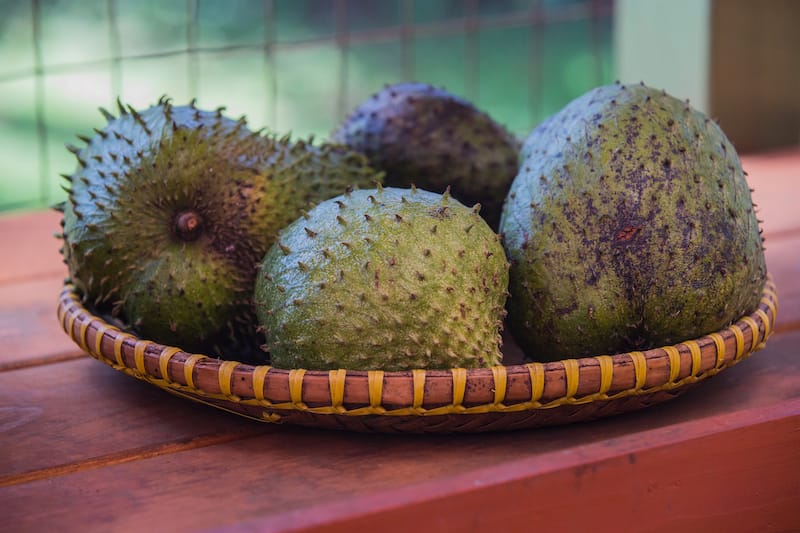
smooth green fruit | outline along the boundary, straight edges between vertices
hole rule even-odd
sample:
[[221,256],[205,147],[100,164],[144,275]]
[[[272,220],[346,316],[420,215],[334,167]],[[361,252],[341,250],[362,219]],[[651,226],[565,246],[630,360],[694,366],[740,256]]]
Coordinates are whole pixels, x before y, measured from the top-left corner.
[[[84,299],[100,311],[113,315],[146,338],[185,349],[221,355],[234,348],[260,344],[253,332],[255,319],[252,296],[257,265],[281,228],[295,219],[308,204],[341,193],[348,185],[371,185],[376,177],[362,156],[348,155],[342,147],[313,147],[307,143],[250,132],[243,119],[236,121],[223,116],[222,110],[204,111],[191,106],[174,106],[164,98],[158,104],[140,112],[121,106],[119,118],[103,111],[109,122],[81,149],[71,148],[78,158],[78,169],[69,177],[69,198],[64,207],[64,255],[73,282]],[[335,176],[326,182],[318,176]]]
[[282,231],[278,242],[267,253],[256,282],[256,310],[265,332],[273,366],[283,368],[400,370],[418,368],[483,367],[500,363],[500,337],[507,287],[508,265],[499,240],[475,209],[469,209],[452,198],[418,189],[385,188],[376,190],[360,190],[324,202]]
[[373,166],[386,172],[385,184],[406,188],[413,184],[423,189],[441,193],[449,186],[454,197],[467,205],[482,204],[481,213],[493,229],[497,227],[503,202],[511,182],[518,169],[518,141],[512,134],[486,114],[467,101],[444,90],[420,83],[398,83],[386,87],[361,104],[333,134],[332,139],[366,155]]
[[717,124],[685,102],[643,85],[615,85],[596,88],[567,106],[532,132],[523,148],[523,164],[510,190],[500,226],[511,263],[509,329],[530,357],[546,360],[650,348],[675,343],[721,329],[757,307],[766,274],[762,242],[748,187],[736,151]]

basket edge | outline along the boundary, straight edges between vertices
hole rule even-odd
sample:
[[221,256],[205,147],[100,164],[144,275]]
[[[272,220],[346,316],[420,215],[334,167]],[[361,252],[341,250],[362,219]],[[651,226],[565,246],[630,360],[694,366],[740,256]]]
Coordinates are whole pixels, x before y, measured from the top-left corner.
[[[337,415],[432,416],[450,414],[477,414],[548,409],[675,390],[708,378],[748,357],[763,347],[772,332],[777,315],[777,293],[772,277],[768,275],[758,309],[722,330],[670,346],[645,351],[562,360],[550,363],[531,363],[482,369],[419,370],[400,372],[334,370],[330,371],[283,370],[216,359],[141,339],[105,322],[84,307],[70,285],[66,285],[59,298],[58,315],[62,328],[88,354],[123,372],[181,396],[222,408],[218,403],[263,408],[265,421],[277,421],[275,415],[283,411],[305,411],[316,414]],[[408,382],[410,401],[391,403],[385,402],[386,382],[394,377]],[[510,376],[517,381],[521,377],[531,396],[522,401],[508,401]],[[580,378],[590,367],[599,369],[598,390],[586,394]],[[475,403],[469,401],[468,387],[491,391],[492,401]],[[366,389],[366,399],[354,405],[346,395],[347,386]],[[633,383],[626,387],[615,386],[615,374],[621,369],[633,375]],[[252,376],[250,381],[237,379],[243,374]],[[665,380],[653,380],[654,375],[668,376]]]

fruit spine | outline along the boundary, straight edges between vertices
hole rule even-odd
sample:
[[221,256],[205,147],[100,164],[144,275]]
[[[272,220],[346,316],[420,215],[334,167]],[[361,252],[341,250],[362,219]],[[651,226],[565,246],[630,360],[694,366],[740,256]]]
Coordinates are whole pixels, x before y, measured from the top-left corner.
[[[249,131],[244,119],[234,120],[223,116],[223,109],[204,111],[194,106],[174,106],[164,97],[157,104],[142,112],[119,104],[119,118],[101,110],[109,123],[92,138],[81,138],[88,144],[83,148],[69,147],[79,160],[77,170],[67,177],[69,197],[64,206],[64,257],[77,290],[98,309],[119,317],[144,337],[190,350],[205,350],[220,354],[225,346],[251,343],[253,324],[252,291],[257,264],[281,227],[297,217],[308,204],[339,193],[348,185],[371,184],[377,178],[364,159],[333,146],[314,147],[312,143]],[[336,178],[324,182],[315,178],[329,173]]]
[[408,187],[413,184],[423,189],[439,193],[449,187],[454,197],[467,205],[482,204],[481,214],[493,229],[497,227],[504,198],[518,167],[518,141],[511,133],[471,103],[443,89],[420,83],[399,83],[387,86],[359,105],[331,135],[334,140],[365,154],[373,166],[386,172],[386,186]]
[[523,146],[524,161],[510,191],[500,224],[511,266],[510,330],[530,356],[547,359],[582,356],[655,347],[717,330],[757,307],[766,274],[761,238],[748,187],[736,151],[717,124],[682,101],[643,85],[615,85],[597,88],[574,101],[533,131]]
[[321,203],[313,210],[287,227],[267,254],[256,282],[256,304],[260,322],[265,330],[273,365],[284,368],[332,369],[337,368],[399,370],[418,368],[482,367],[498,364],[502,356],[499,350],[509,267],[498,239],[474,209],[469,209],[448,196],[415,189],[384,188],[376,190],[359,190]]

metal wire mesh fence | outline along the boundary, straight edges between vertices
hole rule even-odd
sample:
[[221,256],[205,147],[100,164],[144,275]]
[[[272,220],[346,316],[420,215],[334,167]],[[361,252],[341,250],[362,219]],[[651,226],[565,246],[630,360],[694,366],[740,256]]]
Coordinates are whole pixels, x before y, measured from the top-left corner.
[[199,106],[226,106],[231,115],[246,115],[253,127],[324,137],[356,104],[385,84],[408,79],[429,82],[466,97],[522,136],[548,115],[588,88],[612,80],[611,33],[613,0],[185,0],[171,2],[106,0],[79,3],[54,0],[0,0],[4,15],[0,25],[0,210],[41,207],[63,199],[58,173],[71,173],[75,162],[62,146],[77,134],[89,134],[103,123],[95,108],[112,105],[116,99],[144,108],[166,93],[178,103],[197,97]]

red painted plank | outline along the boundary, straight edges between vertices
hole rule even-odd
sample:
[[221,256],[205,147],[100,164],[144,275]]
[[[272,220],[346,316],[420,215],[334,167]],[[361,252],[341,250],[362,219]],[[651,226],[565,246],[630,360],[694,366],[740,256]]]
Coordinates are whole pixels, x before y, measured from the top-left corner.
[[467,472],[353,500],[345,500],[240,523],[224,531],[288,531],[314,533],[348,533],[354,531],[406,532],[415,530],[475,532],[552,530],[567,531],[789,531],[800,529],[800,476],[800,399],[766,408],[678,425],[540,455],[536,457]]
[[[405,487],[433,481],[440,496],[461,502],[460,478],[471,475],[481,484],[506,484],[503,473],[514,473],[522,463],[533,478],[550,471],[560,457],[578,457],[583,463],[610,459],[603,449],[619,454],[634,444],[640,449],[680,440],[693,441],[726,428],[726,417],[740,417],[743,409],[760,425],[762,411],[797,407],[800,358],[796,357],[800,332],[777,335],[766,349],[669,403],[598,422],[537,430],[480,435],[368,435],[258,424],[179,399],[113,371],[93,359],[62,364],[75,368],[59,379],[51,372],[41,374],[53,381],[46,387],[32,388],[28,383],[47,367],[36,367],[2,374],[19,376],[0,383],[1,405],[24,398],[28,408],[40,408],[38,418],[4,433],[8,460],[2,471],[17,470],[17,476],[0,487],[7,523],[16,529],[96,522],[109,529],[141,530],[157,515],[164,529],[192,529],[227,526],[252,517],[263,517],[263,525],[291,510],[311,517],[321,503],[342,501],[363,502],[351,508],[354,516],[368,509],[374,495],[382,495],[383,502],[403,497]],[[549,490],[546,483],[524,497],[525,507]],[[49,469],[41,473],[17,468],[17,462]],[[620,476],[635,476],[621,463]],[[766,439],[762,444],[773,452],[774,444]],[[47,493],[46,508],[37,503]],[[712,447],[715,454],[730,444]],[[239,438],[225,438],[241,430]]]
[[63,331],[56,317],[56,303],[63,286],[63,277],[51,276],[25,281],[20,280],[13,283],[0,284],[0,371],[27,365],[40,364],[72,357],[80,356],[83,352]]
[[52,210],[27,212],[20,214],[0,214],[0,248],[3,258],[0,262],[0,286],[16,280],[30,280],[42,277],[65,276],[66,270],[59,252],[61,244],[53,235],[60,232],[61,213]]
[[277,429],[175,397],[148,384],[126,376],[89,357],[77,360],[27,368],[0,373],[0,485],[43,475],[29,473],[50,468],[56,469],[51,474],[74,471],[84,462],[98,467],[98,457],[112,463],[122,457],[139,457],[160,446],[184,442],[190,447],[198,444],[187,441],[197,437],[218,436],[222,434],[245,436]]
[[748,182],[754,190],[752,194],[759,218],[764,221],[762,226],[768,238],[776,238],[784,233],[796,234],[800,228],[800,211],[797,207],[797,195],[791,191],[797,191],[797,181],[800,177],[800,148],[793,148],[767,153],[742,156],[742,167],[748,174]]

